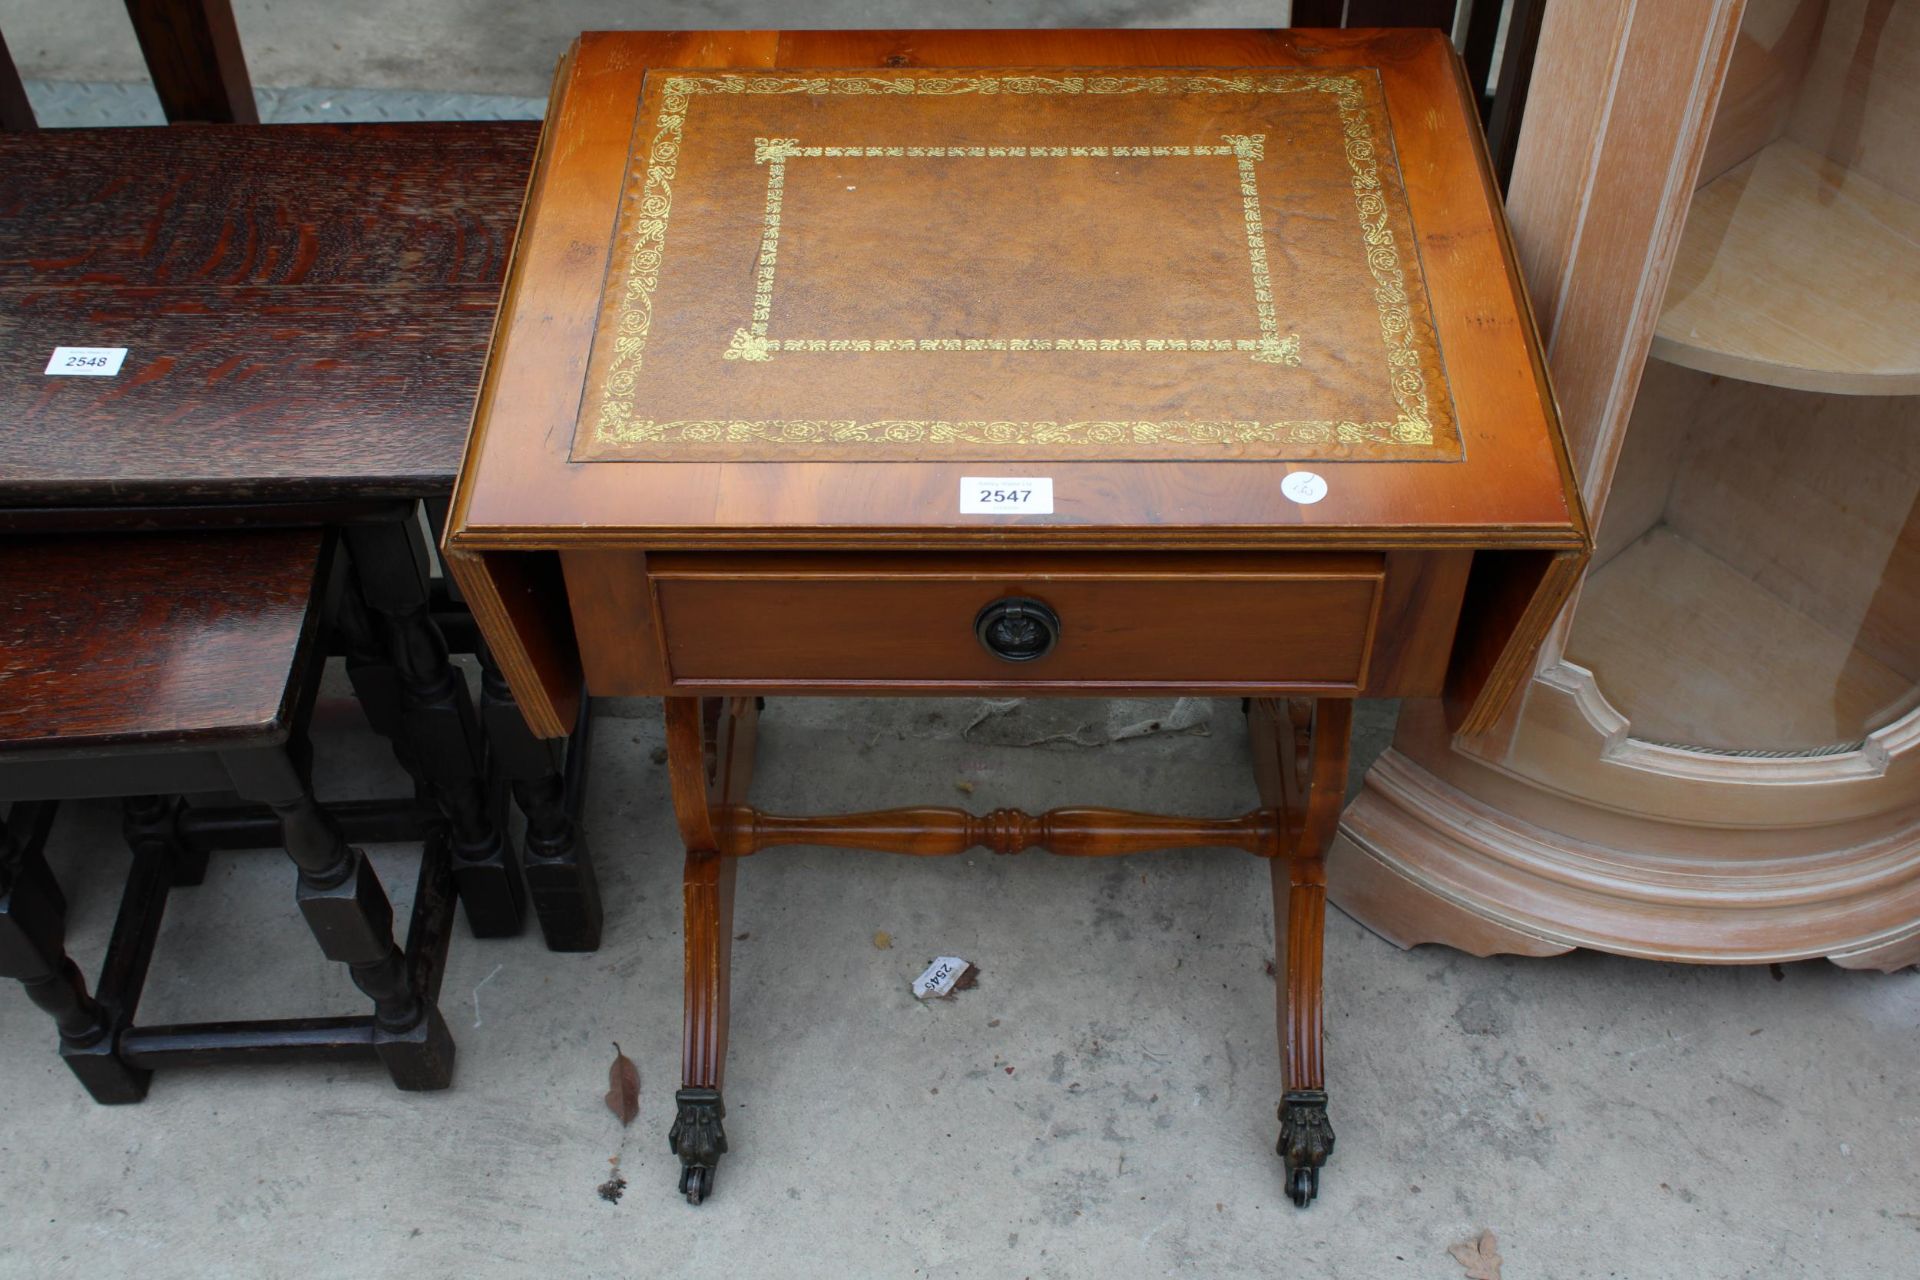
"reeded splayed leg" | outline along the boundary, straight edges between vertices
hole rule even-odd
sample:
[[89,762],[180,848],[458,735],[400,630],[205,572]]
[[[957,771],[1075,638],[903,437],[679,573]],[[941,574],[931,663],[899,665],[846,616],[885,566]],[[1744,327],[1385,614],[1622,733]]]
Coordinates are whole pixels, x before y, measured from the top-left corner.
[[1278,1150],[1286,1165],[1288,1194],[1297,1206],[1305,1206],[1317,1196],[1320,1169],[1333,1151],[1335,1136],[1328,1117],[1323,1050],[1322,975],[1326,881],[1324,860],[1343,808],[1353,704],[1344,698],[1282,703],[1258,699],[1250,710],[1255,759],[1264,802],[1282,807],[1287,817],[1287,852],[1271,864],[1278,974],[1276,999],[1283,1082]]
[[679,1187],[690,1203],[698,1204],[710,1193],[719,1157],[729,1149],[723,1125],[725,1110],[722,1094],[728,1025],[730,952],[736,860],[715,853],[688,852],[684,880],[685,934],[685,1009],[682,1086],[676,1095],[676,1117],[669,1135],[670,1147],[683,1163]]
[[675,810],[686,849],[684,893],[685,966],[682,1085],[676,1096],[676,1116],[669,1136],[670,1148],[682,1161],[679,1189],[691,1204],[700,1204],[712,1190],[719,1157],[728,1151],[722,1090],[728,1031],[730,963],[737,859],[719,854],[713,814],[723,804],[744,802],[750,777],[757,704],[749,699],[666,698],[665,705],[670,770]]

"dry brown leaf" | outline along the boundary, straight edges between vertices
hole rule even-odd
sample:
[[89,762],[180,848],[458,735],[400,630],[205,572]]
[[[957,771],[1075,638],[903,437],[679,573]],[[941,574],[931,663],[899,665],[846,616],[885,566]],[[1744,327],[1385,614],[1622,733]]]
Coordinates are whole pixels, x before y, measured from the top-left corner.
[[615,1041],[616,1056],[609,1069],[609,1089],[605,1096],[606,1105],[619,1119],[623,1127],[629,1126],[638,1114],[640,1090],[640,1079],[637,1067],[621,1050]]
[[977,987],[980,971],[977,966],[970,964],[956,980],[949,996],[955,995],[961,992]]
[[1495,1234],[1491,1229],[1481,1231],[1477,1239],[1450,1247],[1449,1253],[1465,1270],[1465,1280],[1501,1280],[1502,1257],[1496,1252],[1497,1242]]
[[887,950],[893,947],[893,939],[888,931],[876,931],[873,937],[873,944],[876,949]]

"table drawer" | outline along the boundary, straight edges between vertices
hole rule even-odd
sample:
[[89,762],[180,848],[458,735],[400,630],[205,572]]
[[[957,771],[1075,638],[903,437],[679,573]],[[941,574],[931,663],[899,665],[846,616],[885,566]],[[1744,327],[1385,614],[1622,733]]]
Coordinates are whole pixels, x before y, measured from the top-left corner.
[[1355,689],[1364,684],[1382,592],[1384,561],[1378,553],[1266,554],[776,554],[668,553],[646,558],[654,625],[670,686],[966,687],[1071,684],[1237,688],[1282,685]]

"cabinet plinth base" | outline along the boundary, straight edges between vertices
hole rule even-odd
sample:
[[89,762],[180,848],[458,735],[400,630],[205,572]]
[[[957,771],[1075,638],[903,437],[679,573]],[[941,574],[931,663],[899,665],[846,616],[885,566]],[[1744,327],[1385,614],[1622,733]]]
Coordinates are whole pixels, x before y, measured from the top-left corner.
[[1843,967],[1889,971],[1920,963],[1920,815],[1756,834],[1637,819],[1541,793],[1534,806],[1553,826],[1516,817],[1481,794],[1511,804],[1521,784],[1484,766],[1450,760],[1451,778],[1440,777],[1396,749],[1380,757],[1347,813],[1329,856],[1329,893],[1343,911],[1401,948],[1435,942],[1474,954],[1556,955],[1579,947],[1646,959],[1685,963],[1758,964],[1826,958]]

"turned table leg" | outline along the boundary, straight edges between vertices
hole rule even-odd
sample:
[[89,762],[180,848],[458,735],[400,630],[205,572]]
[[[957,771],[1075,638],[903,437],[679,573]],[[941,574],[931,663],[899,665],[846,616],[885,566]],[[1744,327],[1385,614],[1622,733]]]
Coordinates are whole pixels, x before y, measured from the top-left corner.
[[537,739],[528,727],[505,678],[483,644],[478,655],[482,666],[481,714],[492,765],[507,782],[527,821],[524,846],[526,883],[548,949],[558,951],[595,951],[600,945],[603,921],[601,896],[586,837],[578,821],[568,782],[584,770],[584,754],[589,750],[589,734],[584,715],[589,700],[582,698],[583,719],[571,739]]
[[1266,699],[1254,702],[1251,718],[1255,761],[1264,801],[1283,809],[1286,816],[1286,851],[1270,865],[1278,965],[1276,1008],[1283,1081],[1278,1150],[1286,1165],[1288,1196],[1301,1207],[1317,1195],[1319,1171],[1333,1151],[1335,1136],[1329,1120],[1323,1051],[1322,972],[1326,890],[1325,857],[1343,807],[1353,704],[1344,698],[1281,704]]
[[0,976],[19,980],[32,1002],[54,1019],[66,1062],[97,1103],[107,1104],[136,1103],[146,1095],[151,1073],[128,1065],[116,1055],[111,1015],[93,998],[80,971],[65,950],[66,902],[38,847],[17,842],[4,822],[0,822]]
[[393,909],[365,853],[347,843],[335,820],[315,800],[301,772],[283,749],[223,754],[229,774],[243,798],[268,804],[280,818],[286,851],[299,870],[296,900],[326,958],[347,965],[353,982],[375,1005],[373,1045],[397,1087],[409,1091],[444,1089],[451,1081],[455,1045],[437,1005],[411,983],[406,959],[392,937]]
[[368,605],[384,626],[389,661],[400,682],[404,732],[410,746],[401,761],[415,765],[450,823],[457,890],[474,934],[483,938],[518,934],[523,920],[524,895],[518,858],[488,800],[478,722],[466,683],[449,659],[446,641],[431,618],[425,542],[410,518],[347,525],[346,534],[355,576]]
[[675,810],[686,848],[684,879],[685,974],[682,1079],[668,1142],[683,1164],[678,1187],[690,1203],[700,1204],[711,1191],[719,1157],[728,1151],[722,1090],[728,1031],[730,963],[737,858],[719,853],[717,809],[744,802],[751,771],[757,704],[751,699],[665,698],[669,762]]
[[357,701],[371,728],[387,741],[396,758],[414,782],[417,796],[427,794],[426,774],[407,736],[404,687],[389,656],[387,643],[370,610],[355,566],[348,564],[345,575],[345,589],[337,593],[330,620],[335,640],[343,651],[345,671]]

